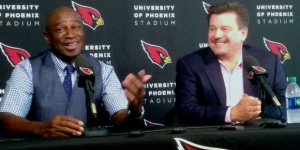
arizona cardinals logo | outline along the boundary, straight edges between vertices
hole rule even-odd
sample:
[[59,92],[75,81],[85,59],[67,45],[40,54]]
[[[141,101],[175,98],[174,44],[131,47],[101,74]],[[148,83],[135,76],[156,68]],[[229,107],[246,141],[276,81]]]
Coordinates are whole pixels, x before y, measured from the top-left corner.
[[209,9],[211,5],[203,1],[202,2],[203,6],[206,13],[208,14],[209,13]]
[[99,12],[95,9],[94,8],[78,4],[73,1],[72,0],[72,5],[74,10],[78,12],[81,16],[83,20],[83,24],[86,25],[94,30],[99,26],[102,25],[104,25],[104,21],[101,16]]
[[248,79],[253,79],[254,75],[254,72],[250,71],[247,76]]
[[12,47],[4,44],[0,42],[0,48],[2,52],[6,57],[8,61],[12,66],[13,67],[15,67],[18,63],[27,58],[31,56],[30,55],[27,51],[20,48]]
[[252,66],[253,68],[254,69],[261,73],[265,73],[266,71],[263,67],[257,66]]
[[163,48],[159,46],[150,44],[145,42],[141,40],[141,43],[144,50],[147,54],[149,58],[152,62],[153,63],[161,67],[162,69],[166,64],[171,63],[171,59],[170,56],[169,56],[167,51]]
[[178,146],[177,145],[178,150],[225,150],[225,149],[213,147],[210,147],[194,143],[191,142],[187,140],[180,138],[174,138],[174,139],[176,142]]
[[282,44],[281,43],[272,41],[267,39],[263,37],[264,43],[268,50],[277,55],[279,58],[282,64],[283,64],[285,60],[290,59],[291,59],[291,57],[286,47]]
[[151,127],[164,126],[163,124],[156,123],[148,121],[149,120],[144,119],[144,123],[146,127]]
[[79,67],[79,68],[84,74],[88,75],[92,75],[93,73],[92,69],[91,68]]

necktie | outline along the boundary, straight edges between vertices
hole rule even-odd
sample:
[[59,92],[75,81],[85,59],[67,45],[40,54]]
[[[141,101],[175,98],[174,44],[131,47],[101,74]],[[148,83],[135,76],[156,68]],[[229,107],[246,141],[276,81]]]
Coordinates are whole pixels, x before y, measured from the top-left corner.
[[72,93],[72,84],[71,77],[71,73],[74,72],[75,69],[73,65],[69,65],[63,70],[66,70],[67,74],[65,77],[63,84],[64,88],[68,98],[69,101]]

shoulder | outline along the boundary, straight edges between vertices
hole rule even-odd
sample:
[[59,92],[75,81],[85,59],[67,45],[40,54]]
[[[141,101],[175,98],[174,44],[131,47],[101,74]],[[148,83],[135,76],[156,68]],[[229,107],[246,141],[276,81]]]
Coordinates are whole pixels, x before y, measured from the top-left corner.
[[187,60],[197,58],[199,58],[197,59],[205,57],[210,53],[212,53],[210,48],[208,47],[204,48],[202,48],[195,51],[189,53],[185,55],[180,58],[182,60]]
[[273,53],[266,49],[260,48],[253,46],[248,45],[244,45],[243,48],[244,51],[246,51],[246,54],[261,56],[265,56],[263,57],[267,56],[276,57],[277,55]]
[[245,45],[244,44],[243,55],[250,55],[257,59],[257,60],[259,63],[259,64],[267,66],[275,64],[278,64],[280,61],[279,56],[275,54],[266,49],[258,48],[253,46]]
[[50,50],[46,50],[46,51],[41,52],[36,55],[29,58],[30,61],[35,60],[44,56],[46,56],[46,55],[51,53],[51,51]]
[[32,73],[32,69],[31,64],[29,60],[29,58],[26,59],[17,64],[15,68],[13,70],[11,76],[11,78],[26,79],[25,75],[26,77],[27,75],[30,80]]
[[195,64],[199,65],[203,63],[207,63],[209,61],[214,61],[215,56],[210,48],[211,47],[205,47],[207,48],[202,48],[187,54],[178,59],[178,62],[184,62],[188,64]]
[[13,70],[27,70],[31,69],[31,64],[29,60],[29,58],[25,59],[16,65],[15,69]]

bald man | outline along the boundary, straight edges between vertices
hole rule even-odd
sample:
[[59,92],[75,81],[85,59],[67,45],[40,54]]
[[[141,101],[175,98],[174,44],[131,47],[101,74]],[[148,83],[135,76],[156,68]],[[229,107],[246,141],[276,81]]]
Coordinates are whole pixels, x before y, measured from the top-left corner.
[[44,137],[67,136],[82,136],[87,122],[87,110],[84,89],[77,86],[77,70],[71,72],[72,92],[69,98],[64,89],[63,84],[66,73],[65,66],[75,67],[75,60],[78,56],[83,55],[89,60],[94,69],[95,78],[94,89],[95,103],[98,108],[103,101],[106,110],[109,114],[112,122],[118,126],[122,126],[132,118],[141,118],[143,113],[143,99],[145,91],[144,84],[152,77],[143,70],[136,75],[130,73],[122,83],[124,91],[119,80],[114,71],[113,67],[105,64],[101,61],[93,58],[89,55],[83,53],[85,41],[85,37],[82,20],[81,16],[71,8],[67,7],[60,7],[49,13],[44,33],[44,40],[50,45],[49,49],[35,56],[21,62],[17,65],[8,81],[3,98],[0,104],[0,124],[5,131],[13,133],[19,133],[33,135],[39,135]]

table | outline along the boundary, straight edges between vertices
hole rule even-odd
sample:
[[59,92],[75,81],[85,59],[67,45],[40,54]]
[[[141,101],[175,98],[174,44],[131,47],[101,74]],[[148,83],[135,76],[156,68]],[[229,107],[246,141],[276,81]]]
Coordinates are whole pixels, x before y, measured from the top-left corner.
[[257,127],[248,127],[246,126],[244,130],[219,130],[217,126],[199,126],[185,127],[185,132],[181,133],[174,133],[174,127],[167,127],[143,130],[144,134],[138,137],[132,137],[128,135],[133,131],[110,133],[104,136],[88,137],[66,138],[23,138],[1,137],[0,140],[0,150],[9,149],[42,149],[69,148],[67,149],[73,148],[84,149],[82,148],[95,149],[141,149],[145,150],[149,149],[162,150],[164,149],[169,150],[177,150],[206,149],[203,146],[225,149],[282,149],[300,149],[300,124],[290,124],[283,128],[267,128],[265,129]]

